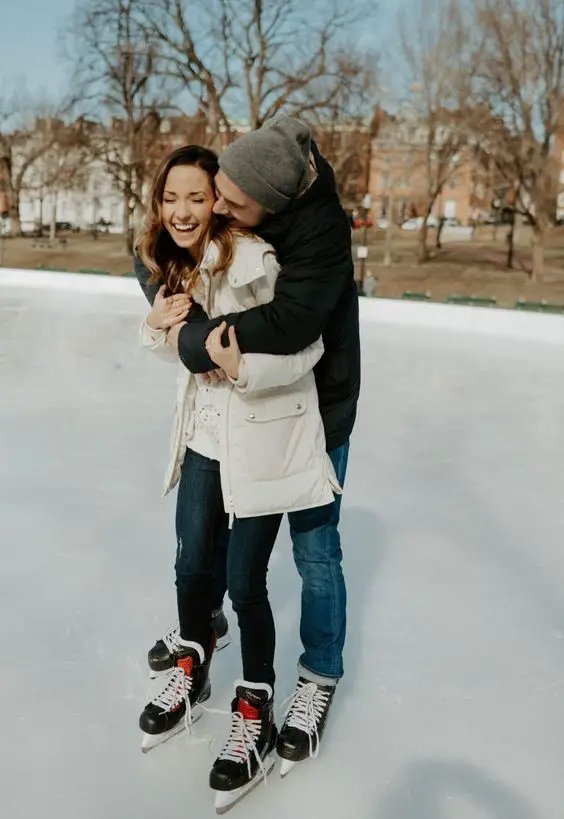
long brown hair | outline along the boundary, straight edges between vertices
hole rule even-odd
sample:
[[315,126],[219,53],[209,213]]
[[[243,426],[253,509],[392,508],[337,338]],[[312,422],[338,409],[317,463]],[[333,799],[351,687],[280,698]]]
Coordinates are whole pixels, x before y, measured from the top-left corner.
[[[176,166],[191,166],[201,168],[208,176],[213,190],[214,179],[219,169],[218,158],[214,152],[201,146],[189,145],[177,149],[162,160],[152,178],[147,200],[144,222],[136,241],[136,252],[151,274],[149,283],[160,285],[164,283],[170,293],[192,292],[199,274],[199,260],[194,258],[189,251],[178,247],[162,223],[162,205],[166,180],[171,169]],[[219,254],[212,273],[225,272],[233,261],[235,236],[238,231],[233,230],[225,218],[214,214],[204,244],[211,239],[218,246]]]

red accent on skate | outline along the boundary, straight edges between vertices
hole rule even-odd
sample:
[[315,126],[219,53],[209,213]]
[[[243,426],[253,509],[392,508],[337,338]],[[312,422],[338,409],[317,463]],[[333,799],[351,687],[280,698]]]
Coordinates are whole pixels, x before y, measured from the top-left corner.
[[192,675],[193,665],[193,659],[189,656],[178,659],[177,665],[182,669],[187,677],[189,677]]
[[249,703],[243,699],[239,698],[238,700],[237,709],[242,715],[245,720],[257,720],[260,718],[259,713],[259,709],[253,706]]

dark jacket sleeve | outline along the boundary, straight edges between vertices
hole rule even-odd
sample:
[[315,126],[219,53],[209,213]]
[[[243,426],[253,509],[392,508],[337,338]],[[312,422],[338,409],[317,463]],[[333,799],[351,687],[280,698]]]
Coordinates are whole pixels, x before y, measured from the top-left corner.
[[185,366],[193,372],[205,372],[215,367],[205,350],[205,341],[209,332],[223,320],[236,327],[238,343],[243,353],[294,354],[306,348],[322,335],[341,296],[353,279],[350,238],[350,229],[345,218],[324,221],[317,213],[314,232],[310,225],[302,223],[293,227],[292,248],[284,260],[276,285],[272,302],[238,313],[230,314],[208,322],[188,323],[179,333],[179,355]]
[[159,289],[159,284],[149,284],[150,272],[136,255],[134,258],[134,271],[140,286],[151,306]]
[[[160,284],[149,284],[150,272],[136,255],[134,258],[134,271],[140,286],[144,294],[151,306],[153,305],[155,297],[159,289]],[[190,310],[189,317],[189,321],[194,323],[201,322],[207,323],[207,316],[204,310],[198,304],[193,303]]]

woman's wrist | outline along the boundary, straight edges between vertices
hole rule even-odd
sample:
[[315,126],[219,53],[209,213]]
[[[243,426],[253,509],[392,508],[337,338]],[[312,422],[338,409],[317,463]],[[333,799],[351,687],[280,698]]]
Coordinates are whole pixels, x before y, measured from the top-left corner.
[[149,328],[155,331],[161,331],[165,329],[159,325],[152,313],[149,313],[146,318],[146,323]]

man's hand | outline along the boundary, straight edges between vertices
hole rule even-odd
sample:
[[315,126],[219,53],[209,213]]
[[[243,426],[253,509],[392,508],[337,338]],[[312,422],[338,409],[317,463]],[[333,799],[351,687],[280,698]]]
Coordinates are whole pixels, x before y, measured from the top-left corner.
[[[167,343],[174,351],[178,353],[178,342],[180,331],[187,323],[185,322],[180,322],[172,327],[168,332],[167,337]],[[221,369],[216,369],[202,374],[199,377],[203,379],[206,384],[216,384],[226,380],[225,372]]]
[[222,343],[222,336],[227,326],[225,321],[209,334],[205,344],[208,354],[213,362],[219,366],[231,379],[236,380],[239,374],[239,366],[242,356],[238,345],[234,326],[230,326],[228,331],[229,345],[225,348]]
[[155,330],[162,330],[169,329],[176,326],[186,318],[191,306],[191,300],[186,294],[178,294],[165,298],[164,293],[167,287],[163,284],[157,292],[152,308],[146,320],[149,327]]

